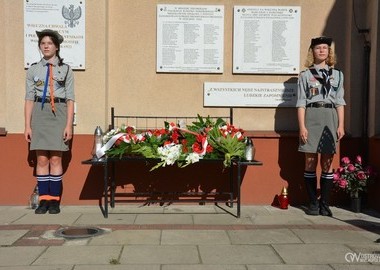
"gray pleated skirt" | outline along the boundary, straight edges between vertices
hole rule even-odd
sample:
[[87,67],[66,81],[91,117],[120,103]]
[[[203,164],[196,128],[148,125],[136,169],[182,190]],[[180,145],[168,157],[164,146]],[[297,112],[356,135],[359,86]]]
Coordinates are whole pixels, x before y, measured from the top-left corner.
[[41,102],[35,102],[33,109],[31,123],[32,133],[32,137],[30,146],[30,150],[43,150],[66,151],[70,150],[69,149],[68,141],[66,144],[63,139],[63,135],[64,129],[66,125],[67,119],[67,107],[66,103],[55,103],[55,114],[52,112],[50,103],[45,103],[43,109],[41,109]]
[[308,131],[308,139],[307,143],[300,142],[298,151],[299,150],[300,152],[313,153],[336,154],[337,133],[338,121],[337,113],[335,108],[306,108],[305,117],[305,124]]

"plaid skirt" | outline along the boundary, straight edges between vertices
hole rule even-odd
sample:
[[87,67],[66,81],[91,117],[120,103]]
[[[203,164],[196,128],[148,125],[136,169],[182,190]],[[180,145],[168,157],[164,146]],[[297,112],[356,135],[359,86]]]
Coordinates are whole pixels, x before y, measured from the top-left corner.
[[63,137],[63,133],[66,125],[67,119],[67,107],[66,103],[55,103],[55,115],[52,111],[50,103],[45,103],[42,110],[40,102],[35,102],[33,109],[31,123],[32,133],[32,137],[30,146],[30,150],[41,150],[64,151],[69,151],[69,142],[64,143]]
[[299,146],[299,152],[314,153],[335,154],[336,152],[337,135],[338,119],[337,113],[335,108],[306,108],[305,117],[305,125],[308,131],[308,141],[304,144],[300,139]]

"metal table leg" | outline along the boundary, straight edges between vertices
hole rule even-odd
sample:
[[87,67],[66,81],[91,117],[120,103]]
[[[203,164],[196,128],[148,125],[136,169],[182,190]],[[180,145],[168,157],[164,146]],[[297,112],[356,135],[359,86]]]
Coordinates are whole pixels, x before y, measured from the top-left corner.
[[104,217],[107,218],[108,218],[108,162],[106,161],[104,165]]
[[237,174],[237,217],[240,218],[240,214],[241,194],[241,166],[240,162],[237,162],[238,171]]

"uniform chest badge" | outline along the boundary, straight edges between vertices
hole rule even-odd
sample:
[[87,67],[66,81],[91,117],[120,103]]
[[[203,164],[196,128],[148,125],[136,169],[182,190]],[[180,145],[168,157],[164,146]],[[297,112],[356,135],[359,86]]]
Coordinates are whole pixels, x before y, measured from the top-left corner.
[[34,84],[38,87],[44,85],[44,82],[37,77],[34,77]]

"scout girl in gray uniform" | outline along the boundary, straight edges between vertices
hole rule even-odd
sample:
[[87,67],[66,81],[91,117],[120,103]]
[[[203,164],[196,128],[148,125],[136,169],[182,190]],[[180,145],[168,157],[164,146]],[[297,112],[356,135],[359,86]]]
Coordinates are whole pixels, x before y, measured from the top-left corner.
[[[333,184],[333,174],[331,166],[336,149],[336,144],[344,135],[344,100],[343,73],[333,67],[336,62],[334,53],[331,48],[332,38],[320,37],[311,40],[311,43],[308,54],[308,58],[305,65],[308,69],[300,73],[298,84],[298,96],[297,105],[300,142],[299,147],[299,151],[305,153],[305,165],[304,176],[306,188],[310,201],[306,214],[313,215],[333,216],[329,206],[329,198]],[[320,154],[320,161],[322,172],[320,179],[320,184],[321,194],[319,202],[317,196],[317,182],[316,169],[318,162],[318,154]]]
[[25,138],[30,144],[30,150],[35,150],[37,158],[36,173],[40,197],[39,207],[35,210],[35,214],[45,214],[48,210],[50,214],[56,214],[60,212],[59,206],[62,187],[62,153],[69,150],[68,144],[72,137],[73,130],[74,98],[74,81],[73,72],[69,65],[65,64],[59,56],[60,45],[63,41],[63,37],[58,32],[48,29],[37,32],[39,48],[44,57],[39,62],[32,65],[27,72],[26,81],[25,110]]

